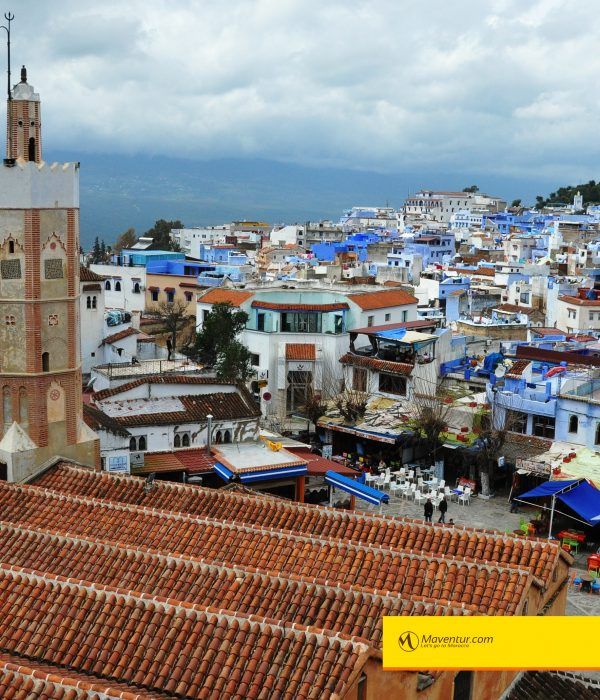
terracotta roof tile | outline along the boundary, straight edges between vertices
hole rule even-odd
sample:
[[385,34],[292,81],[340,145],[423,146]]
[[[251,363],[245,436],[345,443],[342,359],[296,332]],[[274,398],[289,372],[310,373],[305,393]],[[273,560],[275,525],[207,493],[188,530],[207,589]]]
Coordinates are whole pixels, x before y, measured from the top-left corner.
[[600,691],[587,685],[574,677],[570,678],[550,672],[527,671],[522,673],[515,683],[504,697],[508,700],[540,699],[549,700],[597,700],[600,695]]
[[286,360],[305,361],[314,361],[316,356],[315,344],[302,344],[288,343],[286,346]]
[[215,288],[209,290],[198,298],[198,301],[202,303],[214,304],[219,303],[227,303],[235,307],[239,306],[253,296],[253,293],[239,290]]
[[405,290],[397,289],[392,289],[348,295],[348,299],[355,303],[363,310],[372,310],[382,308],[387,308],[406,305],[417,304],[418,299]]
[[130,434],[126,429],[121,426],[119,422],[108,416],[97,407],[84,401],[83,408],[83,421],[93,430],[105,430],[123,436],[129,436]]
[[[324,632],[316,635],[300,625],[290,628],[257,616],[250,618],[194,604],[183,605],[178,600],[156,597],[152,599],[135,592],[90,585],[86,582],[69,581],[47,574],[43,576],[26,570],[15,571],[4,565],[0,570],[0,613],[4,619],[0,634],[1,649],[59,667],[103,678],[133,684],[144,691],[192,698],[221,697],[226,681],[238,672],[243,682],[262,684],[260,670],[262,661],[266,661],[266,669],[285,690],[281,697],[294,698],[292,679],[305,683],[308,669],[315,668],[310,690],[322,699],[348,691],[346,670],[358,666],[359,658],[374,655],[366,643]],[[189,672],[175,675],[175,665]],[[238,696],[251,697],[239,686]],[[320,664],[320,659],[331,659],[331,665]]]
[[410,376],[415,367],[411,364],[386,361],[371,357],[367,357],[351,353],[347,353],[338,360],[343,364],[345,364],[383,372],[403,376]]
[[104,277],[94,272],[90,269],[80,264],[80,282],[100,282],[104,281]]
[[[260,416],[260,409],[248,391],[214,392],[205,394],[178,396],[177,400],[181,410],[166,410],[169,404],[165,404],[165,411],[158,410],[164,402],[164,397],[142,399],[134,399],[112,402],[113,407],[121,406],[124,410],[120,416],[115,410],[110,419],[122,428],[141,426],[160,425],[166,425],[206,421],[206,415],[211,414],[215,420],[251,419]],[[129,410],[131,404],[135,410]]]
[[139,334],[140,331],[131,327],[129,327],[124,329],[106,337],[103,339],[101,345],[110,344],[118,341],[130,336]]
[[531,363],[529,360],[516,360],[512,365],[508,371],[507,371],[505,376],[511,378],[520,378],[525,370]]
[[131,381],[110,389],[101,390],[93,394],[94,400],[102,401],[104,399],[124,393],[130,390],[146,384],[179,384],[202,385],[232,385],[236,384],[235,380],[219,379],[203,376],[183,374],[167,374],[162,376],[157,376],[145,377]]
[[324,304],[286,303],[279,303],[256,300],[252,302],[252,308],[260,308],[269,310],[284,311],[291,311],[295,310],[302,311],[317,311],[326,312],[338,310],[347,310],[349,307],[347,303],[343,302]]
[[[533,566],[533,574],[543,581],[548,581],[562,550],[555,544],[544,540],[513,538],[500,533],[491,533],[462,528],[437,528],[418,522],[359,513],[343,513],[305,504],[301,505],[275,500],[254,499],[221,491],[157,482],[155,491],[144,495],[142,479],[122,478],[65,465],[47,471],[35,482],[41,486],[66,494],[71,494],[128,504],[142,503],[157,508],[198,516],[282,529],[303,536],[311,537],[326,533],[328,538],[379,546],[384,545],[397,551],[409,551],[438,556],[469,556],[468,535],[479,544],[487,562],[500,564],[511,563],[524,567]],[[519,552],[519,559],[513,562],[511,558],[516,546]],[[530,436],[520,436],[532,440],[541,440]]]

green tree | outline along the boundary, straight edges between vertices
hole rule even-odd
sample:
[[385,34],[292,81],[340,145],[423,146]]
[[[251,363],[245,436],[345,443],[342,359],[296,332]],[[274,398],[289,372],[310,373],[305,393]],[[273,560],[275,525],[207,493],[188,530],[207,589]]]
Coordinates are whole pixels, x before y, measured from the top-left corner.
[[198,361],[205,365],[212,367],[216,366],[220,356],[226,356],[225,349],[235,342],[240,332],[244,329],[248,319],[248,314],[228,303],[216,303],[203,320],[202,329],[197,333],[195,343],[195,350]]
[[160,219],[155,222],[154,226],[144,233],[144,237],[149,237],[154,239],[150,249],[159,250],[179,250],[179,246],[170,239],[170,231],[173,229],[177,229],[184,228],[184,224],[180,220],[168,221]]
[[516,199],[512,201],[511,208],[519,208],[521,205],[522,200],[520,199]]
[[99,238],[100,237],[96,236],[91,253],[91,263],[97,264],[101,262],[101,248]]
[[117,253],[121,252],[121,250],[131,248],[137,241],[137,237],[135,233],[135,228],[130,227],[120,235],[115,243],[114,247],[114,251]]
[[177,335],[185,326],[189,318],[187,311],[187,304],[179,299],[172,302],[159,302],[157,309],[157,313],[169,335],[172,352],[176,352],[177,346]]
[[468,187],[464,187],[463,192],[467,193],[471,193],[473,194],[479,191],[479,187],[476,185],[472,185]]
[[251,354],[245,345],[235,340],[220,348],[215,366],[218,379],[233,379],[245,383],[248,381],[252,373]]

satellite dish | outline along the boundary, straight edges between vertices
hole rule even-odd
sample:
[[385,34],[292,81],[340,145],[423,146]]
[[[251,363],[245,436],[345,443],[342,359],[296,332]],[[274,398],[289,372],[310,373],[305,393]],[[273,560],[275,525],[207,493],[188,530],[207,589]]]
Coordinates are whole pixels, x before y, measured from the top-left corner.
[[495,376],[498,378],[503,378],[506,373],[506,368],[503,364],[499,364],[496,368],[494,372]]

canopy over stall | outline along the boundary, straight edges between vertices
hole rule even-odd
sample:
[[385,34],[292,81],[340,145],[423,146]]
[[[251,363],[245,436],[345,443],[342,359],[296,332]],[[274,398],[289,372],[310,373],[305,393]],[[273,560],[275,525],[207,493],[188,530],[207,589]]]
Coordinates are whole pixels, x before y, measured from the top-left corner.
[[551,536],[553,519],[556,508],[556,502],[557,498],[578,514],[580,519],[559,511],[558,512],[587,525],[597,524],[596,516],[600,515],[600,491],[593,486],[584,479],[576,479],[568,481],[548,481],[531,490],[520,495],[516,500],[526,503],[528,499],[533,499],[545,497],[551,497],[549,536]]

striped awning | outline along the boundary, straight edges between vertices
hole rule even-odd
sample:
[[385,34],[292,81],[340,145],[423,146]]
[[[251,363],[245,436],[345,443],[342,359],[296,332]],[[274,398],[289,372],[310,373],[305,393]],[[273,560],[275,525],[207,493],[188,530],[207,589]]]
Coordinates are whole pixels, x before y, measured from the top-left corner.
[[327,471],[325,477],[325,481],[333,486],[364,500],[376,505],[389,502],[389,495],[377,489],[364,485],[353,479],[343,476],[332,471]]

